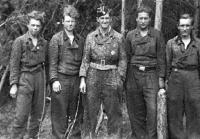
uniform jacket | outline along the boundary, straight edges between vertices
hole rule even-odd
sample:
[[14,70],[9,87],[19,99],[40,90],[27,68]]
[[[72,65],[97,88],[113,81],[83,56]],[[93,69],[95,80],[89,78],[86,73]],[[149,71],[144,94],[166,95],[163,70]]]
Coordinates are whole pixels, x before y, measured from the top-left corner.
[[122,78],[125,78],[126,69],[127,65],[127,60],[125,50],[123,44],[122,37],[123,36],[114,30],[112,28],[107,35],[106,33],[106,37],[103,37],[101,33],[99,28],[96,28],[98,29],[88,35],[86,39],[86,42],[85,46],[83,59],[82,64],[80,70],[80,76],[86,77],[87,75],[88,68],[90,67],[90,62],[96,63],[99,64],[99,61],[104,60],[105,60],[105,65],[116,65],[119,73]]
[[29,32],[27,32],[27,33],[19,37],[13,42],[11,55],[10,62],[10,84],[18,84],[21,72],[25,71],[29,71],[31,72],[39,68],[45,62],[47,55],[47,42],[44,38],[40,37],[39,36],[37,46],[34,46],[31,39]]
[[180,36],[177,36],[171,39],[167,42],[166,51],[167,69],[167,78],[169,77],[171,72],[172,68],[185,69],[199,69],[200,63],[200,40],[197,39],[193,37],[192,36],[191,41],[188,46],[186,50],[184,44],[182,41]]
[[158,31],[152,28],[149,29],[148,34],[144,37],[141,36],[139,31],[136,27],[136,29],[131,31],[127,34],[126,41],[126,48],[128,60],[128,63],[131,64],[135,65],[140,66],[140,65],[148,67],[157,67],[159,73],[159,77],[164,77],[165,75],[165,43],[161,33]]
[[49,53],[49,66],[50,72],[49,70],[50,76],[50,80],[51,82],[57,80],[58,78],[58,73],[60,73],[68,75],[78,75],[82,59],[84,45],[84,41],[83,38],[78,35],[79,34],[74,33],[74,40],[72,44],[72,46],[69,39],[65,31],[64,30],[59,32],[53,36],[50,42]]

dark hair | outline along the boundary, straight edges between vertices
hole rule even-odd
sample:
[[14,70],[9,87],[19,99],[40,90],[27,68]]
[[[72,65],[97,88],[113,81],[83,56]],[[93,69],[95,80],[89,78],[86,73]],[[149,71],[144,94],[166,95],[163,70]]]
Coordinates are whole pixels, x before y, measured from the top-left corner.
[[45,13],[44,12],[36,11],[35,10],[27,14],[28,20],[29,23],[30,19],[33,19],[38,20],[42,23],[40,24],[44,24],[44,17]]
[[190,19],[191,21],[191,25],[195,24],[194,23],[194,18],[192,14],[188,13],[184,13],[180,14],[178,21],[178,25],[180,23],[180,19]]
[[75,19],[79,18],[79,14],[76,8],[72,5],[66,5],[63,10],[63,19],[65,15],[66,16],[70,16],[71,18],[75,18]]
[[149,17],[153,16],[152,15],[152,10],[149,6],[143,5],[142,5],[137,9],[136,14],[137,17],[139,13],[144,12],[149,14]]

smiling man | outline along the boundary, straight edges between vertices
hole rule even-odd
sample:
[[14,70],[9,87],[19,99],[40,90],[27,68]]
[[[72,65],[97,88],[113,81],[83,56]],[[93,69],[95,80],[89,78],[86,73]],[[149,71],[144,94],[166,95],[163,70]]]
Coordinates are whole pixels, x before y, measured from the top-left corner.
[[137,11],[137,19],[136,17],[137,24],[137,28],[131,31],[127,34],[126,41],[126,45],[128,61],[128,65],[126,82],[127,100],[127,104],[128,112],[131,124],[132,132],[132,137],[130,138],[137,139],[157,139],[157,94],[160,90],[164,92],[165,62],[165,45],[164,41],[160,32],[150,27],[151,17],[151,9],[146,6],[141,6]]
[[87,102],[86,111],[88,111],[90,131],[89,132],[92,138],[93,139],[97,137],[97,135],[95,131],[97,123],[97,117],[100,107],[101,103],[103,103],[104,109],[108,117],[108,134],[110,138],[117,139],[117,138],[121,139],[120,135],[120,131],[122,120],[122,113],[120,107],[120,100],[119,96],[122,90],[122,83],[125,79],[126,67],[126,56],[124,48],[122,44],[122,35],[117,32],[111,27],[111,23],[112,19],[111,16],[111,12],[109,8],[103,5],[97,9],[97,22],[99,23],[99,27],[94,31],[87,36],[82,64],[80,70],[80,75],[81,79],[80,90],[82,93],[86,94],[86,98]]
[[11,54],[10,65],[10,83],[11,87],[10,94],[12,97],[17,98],[16,103],[16,114],[12,134],[12,139],[23,139],[25,132],[29,115],[30,115],[30,121],[28,131],[29,138],[36,139],[39,129],[39,125],[41,120],[44,102],[44,88],[46,84],[45,81],[45,75],[44,68],[47,50],[47,41],[41,37],[40,32],[42,26],[44,22],[43,13],[37,11],[33,11],[27,15],[28,17],[28,23],[27,25],[28,29],[27,33],[19,37],[14,41]]
[[[169,136],[170,139],[199,139],[200,137],[200,95],[200,80],[199,76],[200,58],[200,41],[195,38],[192,34],[193,26],[193,18],[189,13],[185,13],[180,16],[178,23],[178,28],[179,32],[178,36],[177,36],[172,39],[168,41],[166,49],[167,67],[167,74],[168,86],[167,95],[168,97],[167,102],[168,114]],[[186,117],[186,133],[184,132],[183,115],[187,116]]]
[[70,135],[68,135],[69,139],[81,139],[81,128],[80,130],[82,115],[83,110],[81,106],[79,91],[79,86],[80,82],[79,71],[82,59],[83,50],[84,46],[84,41],[82,37],[75,32],[75,28],[77,20],[79,14],[75,7],[69,5],[64,7],[63,16],[63,30],[55,34],[52,38],[50,42],[49,53],[49,57],[50,79],[52,87],[52,96],[51,111],[52,129],[52,133],[53,139],[63,139],[68,127],[73,123],[74,123],[72,131]]

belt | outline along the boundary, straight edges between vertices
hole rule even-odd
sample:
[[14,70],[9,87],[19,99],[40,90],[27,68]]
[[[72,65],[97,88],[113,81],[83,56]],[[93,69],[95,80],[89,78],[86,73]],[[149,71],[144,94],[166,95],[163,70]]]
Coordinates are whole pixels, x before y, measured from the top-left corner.
[[101,70],[108,70],[113,69],[117,69],[117,66],[115,65],[109,65],[99,64],[91,62],[90,65],[90,67]]
[[25,66],[23,70],[22,68],[22,72],[38,72],[44,69],[44,63],[39,64],[34,66]]
[[95,59],[97,60],[91,59],[91,61],[90,62],[103,65],[116,65],[119,63],[116,61],[109,60],[101,59],[97,59],[99,60]]
[[172,70],[175,71],[181,70],[190,71],[198,70],[198,67],[196,66],[192,67],[194,66],[190,67],[179,68],[173,67]]
[[148,67],[141,65],[133,65],[134,68],[140,71],[144,71],[142,72],[149,71],[156,70],[156,67]]

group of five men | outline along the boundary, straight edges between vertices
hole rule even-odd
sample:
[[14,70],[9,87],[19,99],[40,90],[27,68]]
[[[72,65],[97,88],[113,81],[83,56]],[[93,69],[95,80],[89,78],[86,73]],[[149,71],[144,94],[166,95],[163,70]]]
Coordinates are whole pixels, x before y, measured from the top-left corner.
[[[96,16],[99,27],[94,31],[88,34],[86,41],[74,31],[76,23],[79,13],[72,5],[64,7],[62,24],[64,26],[62,30],[54,35],[49,44],[41,37],[40,30],[44,22],[42,14],[38,11],[34,11],[28,14],[28,32],[22,36],[18,37],[13,44],[10,63],[10,83],[11,87],[10,94],[13,97],[17,97],[16,108],[16,114],[13,127],[12,139],[23,139],[29,115],[30,119],[28,131],[29,138],[37,138],[43,116],[44,111],[43,107],[45,94],[45,68],[48,62],[49,76],[52,91],[51,96],[52,139],[64,139],[70,121],[73,121],[73,129],[69,137],[73,139],[78,139],[82,137],[82,121],[85,114],[88,121],[89,129],[84,138],[97,138],[96,126],[98,121],[97,117],[101,104],[103,104],[104,111],[108,117],[107,127],[108,129],[108,138],[122,138],[122,114],[120,101],[122,94],[123,86],[125,86],[128,112],[131,125],[132,133],[130,138],[137,139],[157,139],[157,92],[164,92],[167,88],[167,105],[168,113],[169,139],[182,139],[186,138],[191,139],[200,137],[200,81],[199,77],[200,55],[200,42],[192,35],[193,23],[193,19],[191,15],[185,13],[180,16],[178,23],[179,34],[165,45],[162,34],[158,31],[150,27],[151,17],[151,9],[146,6],[141,6],[137,11],[137,28],[129,32],[125,38],[119,33],[112,28],[112,11],[107,7],[103,5],[98,8]],[[184,130],[183,121],[183,114],[186,114],[186,127]],[[84,112],[82,103],[84,99]],[[82,92],[83,96],[78,92]]]

